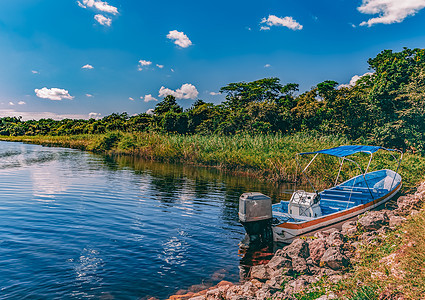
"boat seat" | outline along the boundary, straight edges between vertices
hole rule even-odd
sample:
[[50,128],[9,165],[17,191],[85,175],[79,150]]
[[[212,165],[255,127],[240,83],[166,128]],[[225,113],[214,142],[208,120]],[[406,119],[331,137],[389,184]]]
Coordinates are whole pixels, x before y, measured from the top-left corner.
[[354,195],[362,195],[365,193],[361,191],[357,191],[339,190],[330,189],[322,192],[322,193],[327,194],[333,194],[337,195],[339,194],[344,195],[352,193]]
[[361,192],[363,191],[367,191],[370,189],[367,187],[363,187],[353,186],[355,187],[347,186],[338,186],[333,189],[338,190],[349,191],[353,190],[351,191],[357,191]]
[[321,209],[326,208],[331,208],[337,211],[344,210],[344,209],[352,207],[356,205],[357,204],[353,201],[343,201],[328,199],[323,199],[323,197],[320,201],[320,205]]

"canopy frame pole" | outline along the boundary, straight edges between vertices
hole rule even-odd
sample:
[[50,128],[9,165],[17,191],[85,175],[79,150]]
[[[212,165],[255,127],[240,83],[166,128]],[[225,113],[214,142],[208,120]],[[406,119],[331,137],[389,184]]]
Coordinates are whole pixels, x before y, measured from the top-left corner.
[[347,158],[345,158],[345,159],[354,163],[357,165],[363,177],[369,192],[373,200],[375,199],[371,191],[366,179],[365,174],[362,170],[360,165],[355,161]]
[[342,159],[339,170],[338,174],[336,178],[334,186],[336,186],[340,175],[341,171],[345,158],[346,157],[342,157]]
[[[305,171],[310,165],[318,155],[318,153],[316,153],[316,154],[308,164],[301,172],[305,177],[313,189],[316,194],[318,194],[318,193],[314,186],[311,182],[307,175],[304,173]],[[299,154],[297,154],[296,159],[296,161],[301,171],[302,167],[300,163],[298,158]]]
[[398,161],[397,158],[391,153],[393,152],[387,149],[384,150],[386,150],[390,153],[393,158],[398,162],[398,165],[395,173],[393,177],[393,180],[391,185],[390,190],[392,190],[396,175],[398,174],[398,171],[400,167],[401,161],[403,156],[403,152],[399,150],[395,149],[392,151],[396,151],[400,153],[400,158]]
[[318,155],[318,153],[315,154],[315,155],[307,165],[302,172],[303,174],[315,159]]
[[373,153],[371,151],[370,156],[369,162],[366,168],[365,172],[366,174],[368,170],[371,163],[373,157]]

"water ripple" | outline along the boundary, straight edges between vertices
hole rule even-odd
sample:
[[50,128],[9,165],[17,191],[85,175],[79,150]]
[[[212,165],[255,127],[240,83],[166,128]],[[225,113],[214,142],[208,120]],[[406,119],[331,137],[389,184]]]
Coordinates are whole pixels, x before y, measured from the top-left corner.
[[25,144],[0,142],[0,299],[138,299],[149,296],[165,298],[180,289],[209,280],[213,282],[223,279],[235,280],[239,271],[238,243],[243,235],[243,230],[237,221],[237,202],[240,191],[255,189],[269,194],[276,191],[266,185],[247,179],[224,176],[214,170],[189,168],[185,166],[159,164],[120,158],[113,159],[69,149],[51,148]]

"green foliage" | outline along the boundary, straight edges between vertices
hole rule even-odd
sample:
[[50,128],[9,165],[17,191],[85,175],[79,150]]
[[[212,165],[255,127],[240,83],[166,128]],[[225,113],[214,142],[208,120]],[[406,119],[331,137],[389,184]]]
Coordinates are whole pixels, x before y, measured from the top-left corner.
[[173,95],[167,96],[154,107],[153,114],[142,113],[131,117],[126,113],[114,113],[101,119],[77,120],[66,119],[58,121],[47,119],[23,121],[15,117],[0,118],[0,135],[9,136],[35,136],[39,135],[60,136],[87,134],[103,134],[113,131],[133,133],[140,132],[160,132],[164,133],[217,135],[254,134],[290,134],[302,132],[314,132],[319,135],[342,135],[355,143],[374,144],[425,154],[425,74],[425,49],[405,49],[399,52],[384,50],[375,57],[368,60],[372,73],[361,77],[353,86],[337,87],[338,83],[332,80],[323,81],[313,88],[298,95],[299,87],[296,83],[281,84],[279,78],[266,78],[248,82],[231,83],[221,88],[220,92],[225,94],[226,101],[217,105],[198,100],[185,111]]
[[353,300],[378,300],[379,295],[377,292],[377,287],[375,286],[361,286],[354,295],[350,298],[348,299]]
[[110,150],[117,144],[121,137],[121,134],[117,132],[110,132],[98,139],[91,150],[99,152],[100,151],[105,151]]
[[321,296],[325,295],[327,292],[327,285],[328,285],[326,276],[322,276],[319,281],[316,282],[312,284],[306,289],[299,292],[293,294],[293,297],[298,300],[313,300],[318,298]]

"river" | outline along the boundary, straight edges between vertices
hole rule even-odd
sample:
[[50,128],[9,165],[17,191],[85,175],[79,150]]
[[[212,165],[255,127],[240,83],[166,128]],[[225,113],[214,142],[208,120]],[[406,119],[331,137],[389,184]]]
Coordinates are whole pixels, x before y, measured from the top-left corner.
[[238,199],[241,193],[249,191],[258,191],[276,198],[282,187],[240,176],[227,175],[213,169],[167,164],[154,163],[128,157],[110,158],[76,150],[18,143],[0,142],[0,299],[142,299],[153,297],[164,299],[182,289],[201,283],[216,283],[221,280],[238,281],[240,259],[238,244],[244,236],[244,230],[238,222]]

